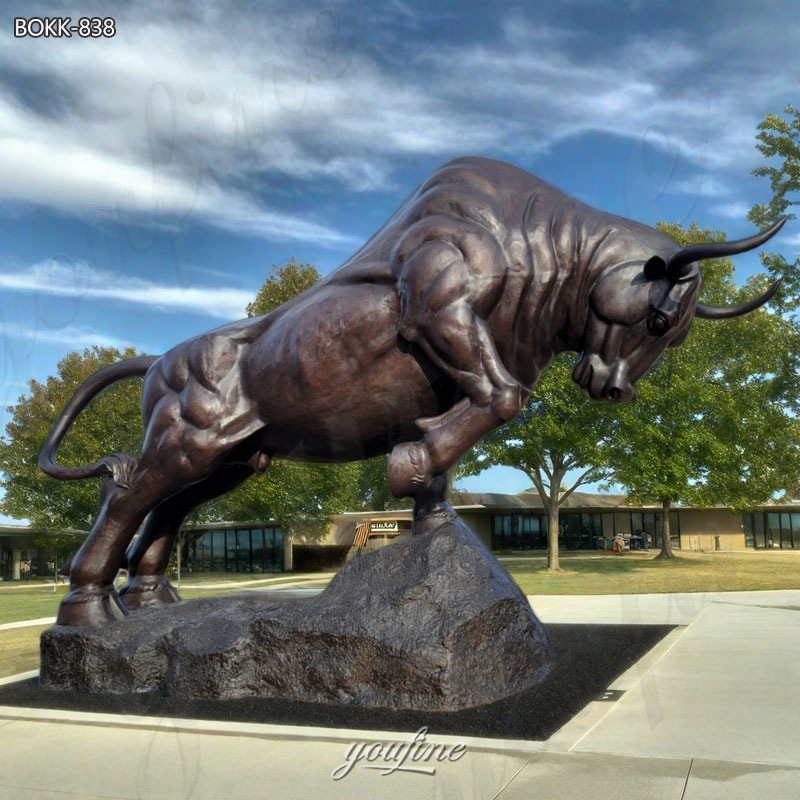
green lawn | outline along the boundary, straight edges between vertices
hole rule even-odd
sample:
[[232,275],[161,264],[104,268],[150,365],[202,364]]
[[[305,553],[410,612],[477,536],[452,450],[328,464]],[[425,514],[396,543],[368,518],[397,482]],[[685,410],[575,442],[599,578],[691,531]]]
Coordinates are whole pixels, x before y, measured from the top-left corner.
[[[29,582],[0,583],[0,624],[38,618],[55,616],[60,602],[67,589],[66,583],[59,585],[57,593],[53,593],[53,584],[34,581]],[[261,577],[252,575],[235,574],[213,575],[197,575],[182,579],[181,586],[181,596],[188,599],[226,594],[237,589],[224,587],[224,584],[239,583],[265,587],[315,577],[313,573],[294,573],[283,575]],[[199,585],[212,588],[194,588]]]
[[63,584],[58,586],[58,591],[54,594],[52,582],[48,585],[32,583],[30,585],[24,584],[13,584],[3,585],[0,589],[0,624],[32,619],[55,616],[60,602],[66,592],[67,586]]
[[[671,561],[655,560],[654,555],[638,554],[615,555],[569,554],[562,559],[563,573],[547,574],[543,557],[518,556],[503,559],[503,564],[526,594],[613,594],[800,589],[800,552],[779,552],[716,553],[712,554],[682,553]],[[33,584],[24,588],[0,587],[0,623],[51,616],[55,616],[59,602],[67,587],[61,586],[55,595],[51,585]],[[38,668],[38,638],[43,628],[36,626],[0,631],[0,677]],[[213,577],[193,576],[182,581],[181,595],[186,598],[222,595],[234,592],[237,588],[192,588],[198,585],[253,581],[253,576],[224,575]],[[278,583],[291,582],[303,577],[314,578],[314,574],[294,575],[280,576]]]
[[0,678],[39,668],[39,636],[48,626],[34,626],[0,631]]
[[656,559],[654,554],[627,553],[623,556],[600,554],[593,556],[567,556],[561,560],[562,573],[547,573],[544,559],[521,556],[503,560],[504,565],[526,594],[641,594],[672,592],[747,591],[782,589],[800,589],[800,552],[777,552],[709,553],[682,553],[671,560]]

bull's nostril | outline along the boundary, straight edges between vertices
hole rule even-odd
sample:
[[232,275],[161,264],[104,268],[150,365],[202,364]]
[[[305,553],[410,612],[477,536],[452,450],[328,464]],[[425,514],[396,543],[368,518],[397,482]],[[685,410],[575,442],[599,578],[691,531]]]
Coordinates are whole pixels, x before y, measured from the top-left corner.
[[620,398],[621,390],[617,387],[612,387],[607,390],[606,394],[607,398],[611,401],[616,401]]

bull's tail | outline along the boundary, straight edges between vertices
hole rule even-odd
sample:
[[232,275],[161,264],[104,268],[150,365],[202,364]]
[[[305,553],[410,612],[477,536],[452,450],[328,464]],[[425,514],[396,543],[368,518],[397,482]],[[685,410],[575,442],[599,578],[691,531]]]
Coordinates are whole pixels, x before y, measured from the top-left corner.
[[62,480],[74,480],[102,476],[111,476],[120,486],[127,486],[130,473],[135,466],[136,460],[124,454],[115,454],[108,456],[93,464],[82,467],[62,467],[55,463],[56,450],[66,434],[80,413],[97,394],[108,386],[122,379],[144,375],[153,363],[157,360],[158,356],[143,356],[122,361],[104,368],[88,378],[78,389],[67,404],[45,441],[38,459],[39,466],[47,475]]

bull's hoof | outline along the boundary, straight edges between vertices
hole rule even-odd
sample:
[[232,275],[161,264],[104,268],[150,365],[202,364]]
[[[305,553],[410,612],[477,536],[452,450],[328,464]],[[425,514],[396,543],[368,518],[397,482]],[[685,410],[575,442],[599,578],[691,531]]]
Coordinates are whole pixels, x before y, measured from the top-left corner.
[[60,604],[56,624],[71,626],[100,626],[123,619],[128,615],[128,611],[122,604],[118,595],[111,584],[110,585],[77,587],[70,590]]
[[434,477],[429,450],[424,441],[398,444],[394,447],[388,459],[387,476],[389,489],[395,497],[414,496],[430,484]]
[[181,600],[176,590],[163,575],[144,575],[131,577],[119,590],[120,598],[128,612],[147,607],[166,605],[178,602]]

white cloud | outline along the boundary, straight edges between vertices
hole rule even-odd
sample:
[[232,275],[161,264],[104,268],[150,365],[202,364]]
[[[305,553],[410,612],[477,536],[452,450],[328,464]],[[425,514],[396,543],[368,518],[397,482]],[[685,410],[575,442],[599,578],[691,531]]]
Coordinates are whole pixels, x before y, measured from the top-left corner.
[[115,274],[96,269],[82,262],[67,264],[48,259],[25,270],[12,273],[0,273],[0,289],[30,293],[40,293],[44,296],[60,296],[91,300],[108,300],[143,306],[162,311],[185,311],[227,320],[242,318],[245,314],[247,304],[253,300],[252,292],[233,288],[203,286],[183,287],[152,282],[136,277]]
[[800,233],[796,233],[796,234],[784,237],[784,242],[787,246],[796,247],[800,247]]
[[733,190],[729,182],[720,177],[706,173],[698,173],[696,177],[683,180],[673,181],[668,185],[671,192],[698,197],[724,198],[730,196]]
[[[352,192],[385,189],[399,158],[440,153],[501,153],[516,148],[535,154],[571,136],[599,130],[650,143],[691,160],[714,180],[721,169],[748,170],[759,159],[752,142],[765,92],[792,96],[795,82],[790,72],[766,71],[739,18],[720,20],[710,38],[693,34],[631,35],[610,53],[596,46],[603,36],[591,27],[553,28],[515,12],[500,23],[500,36],[466,44],[438,36],[436,24],[418,26],[415,37],[393,39],[391,19],[384,19],[381,32],[388,56],[336,33],[357,23],[349,4],[333,2],[321,13],[304,6],[275,12],[265,3],[256,10],[226,2],[211,4],[142,2],[118,10],[116,38],[96,41],[19,40],[0,50],[0,67],[12,73],[0,98],[0,194],[77,212],[149,213],[165,223],[202,221],[229,230],[276,239],[296,239],[345,248],[356,244],[348,235],[306,218],[310,202],[284,179],[301,180],[303,193],[316,193],[315,181],[333,182]],[[409,19],[423,13],[405,3],[382,13]],[[776,24],[763,37],[792,39],[790,28]],[[740,54],[721,69],[717,63],[730,51]]]
[[37,328],[14,323],[8,323],[0,322],[0,336],[18,340],[23,340],[32,344],[41,343],[58,345],[63,348],[65,344],[72,349],[78,350],[94,346],[124,348],[132,346],[130,341],[117,339],[87,327],[79,326],[66,326],[59,328]]
[[743,202],[735,200],[729,200],[715,205],[710,208],[711,212],[724,218],[741,220],[746,218],[751,206]]

